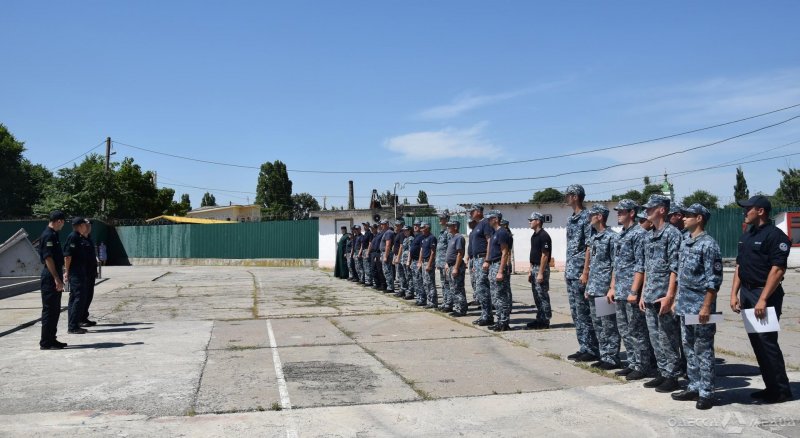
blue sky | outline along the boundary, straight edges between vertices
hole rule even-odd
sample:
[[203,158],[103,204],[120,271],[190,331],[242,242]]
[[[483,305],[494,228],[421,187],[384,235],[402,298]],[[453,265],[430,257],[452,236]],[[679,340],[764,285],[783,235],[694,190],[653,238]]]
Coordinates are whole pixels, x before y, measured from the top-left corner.
[[[425,189],[436,206],[453,208],[461,202],[526,201],[535,189],[585,182],[589,199],[606,199],[642,184],[609,181],[683,171],[726,163],[800,153],[800,143],[769,150],[800,139],[800,119],[695,152],[598,172],[551,178],[540,177],[640,160],[717,141],[800,115],[799,108],[711,130],[637,146],[555,160],[454,171],[399,173],[394,171],[502,163],[573,152],[653,138],[733,120],[800,103],[800,29],[796,24],[800,2],[778,1],[597,2],[469,1],[405,2],[244,2],[148,1],[126,2],[4,2],[0,22],[4,65],[0,70],[0,120],[24,143],[30,160],[54,167],[110,137],[118,142],[201,159],[253,166],[278,159],[294,170],[386,171],[381,174],[318,174],[289,171],[296,192],[309,192],[331,207],[346,204],[347,180],[354,179],[358,206],[366,206],[371,189],[387,190],[400,183],[399,193],[414,203],[418,189]],[[205,190],[183,186],[208,187],[220,203],[253,201],[258,170],[187,162],[117,145],[114,160],[131,155],[143,168],[158,171],[159,184],[190,194],[196,207]],[[726,203],[731,200],[735,167],[682,175],[673,180],[679,198],[699,189],[709,190]],[[797,165],[799,156],[742,165],[751,190],[772,193],[780,180],[776,168]],[[422,181],[435,182],[535,177],[540,179],[476,184],[415,184]]]

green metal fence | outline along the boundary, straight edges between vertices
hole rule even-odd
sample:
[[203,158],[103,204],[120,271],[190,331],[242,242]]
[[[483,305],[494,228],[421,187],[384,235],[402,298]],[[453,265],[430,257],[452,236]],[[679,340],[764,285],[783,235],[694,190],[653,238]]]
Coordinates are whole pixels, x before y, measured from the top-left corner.
[[[28,234],[28,238],[32,243],[39,238],[44,229],[49,224],[47,220],[34,220],[4,221],[0,221],[0,243],[4,242],[21,228],[24,228]],[[98,220],[93,220],[92,237],[95,243],[108,242],[110,226],[105,223]],[[62,243],[66,241],[66,237],[72,232],[72,228],[69,221],[68,221],[59,234]]]
[[230,259],[318,259],[319,237],[318,220],[307,221],[283,221],[222,224],[194,224],[147,226],[129,226],[115,227],[125,258],[207,258]]

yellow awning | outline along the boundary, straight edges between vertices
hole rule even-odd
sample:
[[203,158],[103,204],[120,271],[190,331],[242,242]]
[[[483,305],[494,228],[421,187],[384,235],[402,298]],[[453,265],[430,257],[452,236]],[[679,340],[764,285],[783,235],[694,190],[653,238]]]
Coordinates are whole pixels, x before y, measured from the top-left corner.
[[175,223],[192,224],[223,224],[238,223],[234,221],[228,221],[211,219],[195,218],[175,216],[163,215],[150,219],[146,220],[146,222],[150,222],[155,221],[161,219],[170,221]]

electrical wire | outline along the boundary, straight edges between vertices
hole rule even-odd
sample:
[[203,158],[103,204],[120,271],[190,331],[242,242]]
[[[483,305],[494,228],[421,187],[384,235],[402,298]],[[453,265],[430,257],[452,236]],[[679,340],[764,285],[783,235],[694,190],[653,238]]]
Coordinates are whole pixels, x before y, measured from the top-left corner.
[[48,170],[53,171],[59,169],[62,167],[75,161],[78,159],[87,155],[102,145],[106,143],[106,140],[103,140],[102,142],[83,153],[57,166],[51,168]]

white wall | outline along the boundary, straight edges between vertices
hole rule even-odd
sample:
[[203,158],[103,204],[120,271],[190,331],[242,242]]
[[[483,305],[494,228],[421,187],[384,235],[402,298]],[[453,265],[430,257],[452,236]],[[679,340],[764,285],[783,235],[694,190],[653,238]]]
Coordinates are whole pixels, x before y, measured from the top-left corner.
[[[319,217],[319,267],[333,268],[335,265],[336,252],[338,241],[341,236],[339,228],[343,223],[337,225],[337,221],[351,220],[352,225],[359,224],[366,221],[373,222],[372,213],[368,212],[363,214],[351,216],[333,218],[327,217]],[[350,229],[350,225],[348,225],[348,230]]]

